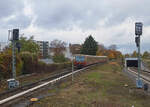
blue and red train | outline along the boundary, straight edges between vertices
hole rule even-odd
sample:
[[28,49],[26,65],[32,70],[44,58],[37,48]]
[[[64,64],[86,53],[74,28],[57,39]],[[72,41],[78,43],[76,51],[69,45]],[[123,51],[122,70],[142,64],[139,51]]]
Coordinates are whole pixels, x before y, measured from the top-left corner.
[[79,68],[85,67],[85,66],[98,63],[104,63],[108,61],[108,60],[107,56],[98,56],[88,55],[76,54],[75,56],[74,65],[78,67]]

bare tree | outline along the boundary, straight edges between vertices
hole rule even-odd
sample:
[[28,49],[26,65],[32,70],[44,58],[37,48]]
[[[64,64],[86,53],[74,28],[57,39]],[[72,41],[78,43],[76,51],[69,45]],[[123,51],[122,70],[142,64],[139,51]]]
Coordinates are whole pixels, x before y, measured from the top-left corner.
[[69,47],[72,54],[80,54],[81,48],[82,46],[79,44],[69,44]]
[[104,45],[105,44],[99,44],[98,46],[98,50],[101,51],[106,50],[106,49]]
[[63,41],[56,39],[52,41],[51,40],[50,46],[52,50],[54,53],[54,55],[59,55],[64,53],[62,52],[66,49],[66,45],[68,45]]
[[132,55],[130,56],[134,57],[138,57],[136,56],[138,55],[136,51],[133,51]]
[[112,50],[116,50],[117,48],[118,47],[114,44],[113,44],[109,46],[109,49]]

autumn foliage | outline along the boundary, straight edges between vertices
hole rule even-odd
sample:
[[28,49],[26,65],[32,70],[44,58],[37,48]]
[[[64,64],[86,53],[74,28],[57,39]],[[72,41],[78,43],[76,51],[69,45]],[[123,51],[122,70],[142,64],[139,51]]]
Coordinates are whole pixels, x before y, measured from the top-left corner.
[[[38,73],[53,72],[51,71],[56,70],[65,67],[70,66],[70,63],[54,64],[47,64],[39,61],[39,46],[34,42],[33,37],[30,37],[29,39],[22,37],[19,41],[21,45],[21,50],[19,54],[16,49],[16,72],[17,76],[25,74]],[[1,52],[0,53],[0,81],[4,79],[12,78],[12,53],[11,44],[8,44],[10,45]],[[58,50],[56,50],[56,53],[58,53]],[[61,42],[63,44],[65,45],[64,41],[63,43]],[[59,49],[60,44],[59,46],[57,46]],[[63,47],[63,49],[61,48],[63,51],[64,49]],[[56,42],[55,40],[54,44]],[[52,45],[55,46],[55,45],[56,44]]]
[[[2,52],[0,54],[0,80],[4,78],[10,78],[12,74],[11,71],[12,73],[12,53],[11,49],[7,48],[9,49],[6,49]],[[22,61],[18,55],[16,55],[16,74],[19,75],[21,74],[22,67],[23,65]]]
[[[16,70],[17,76],[25,74],[38,73],[42,73],[56,71],[54,70],[65,68],[72,65],[71,64],[70,62],[66,63],[56,64],[47,64],[39,61],[38,59],[38,55],[34,53],[28,52],[27,51],[25,52],[17,53],[16,58]],[[11,50],[5,50],[5,51],[0,53],[0,82],[3,78],[4,79],[12,78],[12,54]]]
[[121,52],[116,50],[117,49],[108,49],[103,46],[104,45],[99,45],[99,50],[98,48],[97,55],[100,56],[108,56],[108,57],[110,60],[115,59],[123,58],[122,57],[122,53]]

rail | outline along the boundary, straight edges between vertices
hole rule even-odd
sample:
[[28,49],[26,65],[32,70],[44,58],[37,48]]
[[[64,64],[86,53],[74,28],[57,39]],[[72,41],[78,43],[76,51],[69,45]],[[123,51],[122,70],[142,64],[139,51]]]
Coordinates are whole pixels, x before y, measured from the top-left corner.
[[[147,77],[141,74],[140,73],[140,77],[147,83],[150,84],[150,78]],[[130,72],[135,74],[137,76],[138,73],[137,73],[129,68],[128,67],[128,71],[130,71]]]
[[79,72],[84,70],[90,67],[96,65],[94,64],[95,65],[91,65],[81,69],[77,70],[73,72],[68,73],[60,76],[60,77],[54,79],[44,83],[34,87],[27,90],[19,93],[15,95],[11,96],[0,101],[0,105],[5,103],[14,99],[22,96],[28,93],[38,89],[52,83],[54,83],[62,79],[72,75]]

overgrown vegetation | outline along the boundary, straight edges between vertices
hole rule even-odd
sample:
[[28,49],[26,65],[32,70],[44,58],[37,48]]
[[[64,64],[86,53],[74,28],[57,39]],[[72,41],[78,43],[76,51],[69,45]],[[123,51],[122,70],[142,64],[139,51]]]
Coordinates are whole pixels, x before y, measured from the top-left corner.
[[39,52],[39,48],[38,43],[37,45],[34,41],[34,37],[32,35],[29,39],[25,37],[20,37],[19,44],[20,42],[21,48],[21,52],[28,52],[38,54]]
[[[52,70],[60,69],[71,66],[69,61],[63,56],[58,56],[54,58],[55,60],[55,62],[60,63],[61,61],[61,64],[47,64],[40,61],[38,61],[38,55],[34,53],[26,52],[22,52],[18,54],[17,53],[16,59],[17,57],[16,63],[17,61],[16,68],[17,76],[24,74],[38,73],[49,72],[54,71]],[[0,53],[0,80],[6,79],[7,78],[11,78],[12,76],[12,55],[11,50],[7,50],[2,53]]]
[[[16,51],[16,72],[17,76],[28,73],[36,72],[35,71],[35,69],[33,69],[37,67],[33,67],[38,63],[38,58],[39,46],[34,42],[33,37],[31,37],[28,39],[24,37],[21,37],[19,41],[19,42],[21,45],[21,50],[19,54],[17,50]],[[0,80],[8,78],[11,78],[12,76],[12,53],[11,44],[9,44],[9,46],[4,49],[3,52],[0,53]]]
[[35,72],[39,62],[38,61],[38,55],[34,53],[26,52],[21,52],[19,55],[22,61],[23,61],[23,65],[22,74],[26,74]]
[[61,55],[60,56],[64,53],[62,52],[65,51],[66,47],[66,43],[63,41],[55,39],[56,40],[51,41],[50,45],[51,49],[53,52],[55,56]]
[[50,46],[50,48],[53,53],[53,57],[52,57],[54,62],[57,63],[63,63],[69,61],[69,59],[67,59],[64,55],[64,51],[66,50],[66,46],[67,44],[63,41],[55,39],[56,40],[51,41]]
[[[69,65],[70,67],[70,63],[66,61],[68,61],[69,60],[65,58],[63,54],[57,54],[57,56],[54,56],[54,61],[58,63],[63,63],[61,64],[48,64],[41,62],[38,60],[40,55],[39,54],[39,46],[34,42],[33,37],[28,38],[30,39],[23,37],[21,37],[19,41],[19,42],[21,45],[21,51],[18,53],[16,49],[16,70],[17,76],[25,74],[38,73],[46,72],[50,72],[59,68],[64,68],[64,67]],[[10,46],[4,49],[3,52],[0,53],[0,81],[4,79],[11,78],[12,78],[12,54],[11,43]],[[61,43],[65,45],[64,41],[63,43],[62,41]],[[55,40],[54,44],[56,42]],[[68,63],[65,63],[66,62]]]
[[[64,82],[59,85],[57,89],[49,90],[45,92],[42,91],[43,93],[49,95],[51,92],[51,95],[42,99],[30,106],[33,107],[53,107],[51,106],[58,107],[132,107],[134,104],[134,107],[148,107],[150,106],[150,102],[149,101],[150,97],[145,94],[142,90],[137,90],[134,88],[135,86],[132,81],[127,78],[121,71],[121,68],[119,64],[115,62],[110,62],[112,63],[101,65],[103,66],[98,66],[90,69],[90,70],[84,72],[74,78],[74,83],[70,82],[71,81]],[[128,86],[124,87],[126,83]]]
[[66,57],[62,54],[60,55],[54,55],[53,57],[53,61],[56,63],[63,63],[69,61],[69,59],[65,58]]
[[[10,48],[9,48],[7,49],[6,49],[2,52],[0,54],[0,80],[4,79],[5,78],[10,78],[12,75],[11,70],[12,72],[12,52]],[[23,64],[23,63],[20,57],[17,55],[16,58],[16,74],[19,75],[20,75],[22,70]]]
[[98,50],[96,54],[98,56],[108,56],[109,60],[118,60],[119,58],[119,60],[123,58],[123,56],[121,52],[117,50],[117,46],[114,44],[110,45],[109,48],[106,48],[103,44],[99,44],[98,46]]

